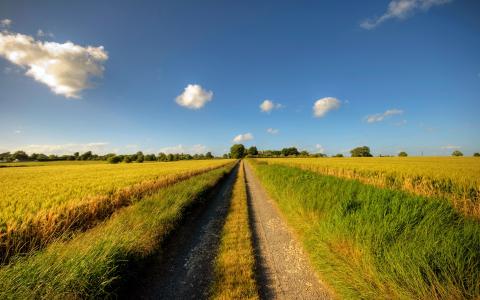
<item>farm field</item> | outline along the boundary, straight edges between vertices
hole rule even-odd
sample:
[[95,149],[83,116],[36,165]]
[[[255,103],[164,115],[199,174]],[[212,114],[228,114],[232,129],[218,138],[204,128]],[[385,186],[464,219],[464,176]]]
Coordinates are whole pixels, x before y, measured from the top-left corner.
[[0,168],[0,184],[2,188],[0,192],[0,251],[3,257],[26,251],[32,247],[46,244],[69,230],[84,229],[93,225],[98,220],[103,219],[120,207],[128,205],[144,195],[162,187],[230,163],[230,160],[204,160],[202,161],[186,161],[171,163],[122,164],[115,165],[109,164],[57,164],[42,166],[7,168]]
[[480,219],[480,159],[473,157],[407,157],[357,158],[279,158],[257,159],[257,161],[273,164],[281,164],[289,166],[293,166],[327,175],[331,175],[349,179],[357,179],[365,183],[372,184],[377,186],[403,190],[417,194],[427,196],[444,197],[450,200],[456,209],[467,215]]
[[[379,295],[393,299],[477,299],[480,295],[480,225],[477,220],[467,218],[455,211],[450,203],[438,198],[419,196],[399,190],[382,188],[339,177],[328,176],[294,167],[293,159],[287,159],[281,164],[280,159],[267,162],[263,160],[251,160],[250,164],[254,167],[260,180],[279,207],[291,227],[295,229],[321,278],[332,286],[340,298],[375,298]],[[414,169],[410,168],[410,174],[414,174]]]

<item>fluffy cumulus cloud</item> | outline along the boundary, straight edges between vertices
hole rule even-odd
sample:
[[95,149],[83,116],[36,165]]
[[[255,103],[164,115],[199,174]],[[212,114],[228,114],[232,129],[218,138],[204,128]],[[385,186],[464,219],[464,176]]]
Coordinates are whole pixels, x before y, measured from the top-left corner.
[[239,143],[251,140],[254,138],[252,134],[250,133],[246,133],[244,134],[240,134],[234,137],[233,142],[238,143]]
[[12,23],[13,22],[9,19],[4,19],[0,20],[0,27],[6,28],[9,27]]
[[404,19],[409,17],[419,11],[428,11],[431,7],[445,4],[450,2],[453,0],[394,0],[389,3],[387,10],[384,14],[379,17],[374,18],[365,20],[359,24],[363,29],[372,29],[384,22],[391,19]]
[[315,151],[316,149],[317,153],[323,153],[325,152],[325,148],[321,145],[320,144],[316,144],[315,147]]
[[274,103],[273,101],[266,99],[268,100],[264,100],[259,106],[261,111],[264,112],[268,113],[275,109],[279,109],[283,107],[283,105],[279,103]]
[[68,41],[62,44],[54,42],[47,42],[35,40],[32,36],[4,31],[0,33],[0,55],[15,65],[27,70],[25,74],[46,85],[55,93],[70,98],[80,98],[80,92],[90,86],[89,79],[94,76],[101,77],[104,71],[103,63],[108,59],[108,55],[102,46],[98,47],[87,46],[87,47],[80,46]]
[[71,154],[75,152],[82,152],[91,151],[98,154],[105,153],[106,151],[106,147],[110,144],[105,142],[91,142],[93,143],[78,144],[80,143],[57,144],[33,144],[24,146],[15,150],[22,150],[30,154],[33,153],[54,154],[58,155]]
[[268,128],[267,131],[267,133],[274,135],[279,133],[279,130],[277,129],[272,128]]
[[185,146],[181,144],[178,144],[180,145],[165,147],[160,149],[159,152],[162,152],[168,154],[182,153],[189,154],[202,154],[207,152],[208,150],[207,146],[201,144],[197,144],[192,146]]
[[176,97],[176,102],[180,105],[186,107],[190,109],[199,109],[203,107],[207,102],[211,101],[213,97],[213,91],[208,91],[204,89],[199,85],[195,84],[189,84],[180,95]]
[[40,37],[48,37],[53,38],[54,36],[54,34],[50,32],[46,32],[41,29],[40,29],[38,30],[37,31],[37,36]]
[[391,109],[381,113],[369,115],[366,116],[365,119],[367,123],[371,123],[380,122],[391,116],[403,114],[403,110],[395,109]]
[[331,97],[326,97],[316,101],[314,104],[313,109],[314,116],[320,118],[325,116],[329,111],[334,110],[340,108],[341,104],[341,101],[335,98]]

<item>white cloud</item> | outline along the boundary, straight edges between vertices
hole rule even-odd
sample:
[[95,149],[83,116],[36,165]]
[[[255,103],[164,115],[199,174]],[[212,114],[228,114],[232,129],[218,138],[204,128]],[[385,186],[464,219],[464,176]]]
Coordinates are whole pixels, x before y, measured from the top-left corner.
[[92,143],[80,144],[76,143],[60,144],[33,144],[20,147],[15,150],[22,150],[30,154],[33,153],[53,154],[60,155],[67,154],[71,154],[75,152],[81,152],[91,151],[97,154],[100,153],[105,153],[106,147],[109,144],[105,142],[94,142]]
[[54,36],[54,34],[50,32],[45,32],[41,29],[40,29],[38,30],[37,31],[37,36],[40,37],[48,37],[53,38]]
[[446,150],[454,150],[462,148],[460,147],[462,146],[451,145],[448,145],[440,147],[441,149]]
[[176,102],[180,105],[186,107],[190,109],[199,109],[203,107],[206,103],[212,100],[213,96],[213,92],[205,90],[199,85],[195,84],[190,84],[185,88],[183,93],[176,97]]
[[315,148],[318,153],[324,153],[325,151],[324,147],[322,145],[318,144],[317,145],[316,143]]
[[323,117],[331,110],[337,109],[341,106],[341,101],[335,98],[331,97],[326,97],[321,99],[320,99],[315,102],[313,108],[314,116],[319,118]]
[[89,82],[89,78],[95,76],[101,77],[104,70],[103,63],[108,59],[108,55],[102,46],[98,47],[94,47],[90,46],[84,47],[77,45],[69,41],[62,44],[54,42],[45,42],[36,40],[31,36],[4,31],[0,33],[0,55],[12,63],[27,70],[25,74],[50,87],[53,92],[57,94],[63,95],[68,98],[80,98],[80,92],[90,86]]
[[14,133],[16,134],[20,134],[23,132],[20,130],[14,130]]
[[162,152],[168,154],[182,153],[195,154],[200,154],[205,153],[209,150],[208,149],[205,145],[199,144],[198,144],[191,146],[185,146],[181,144],[178,144],[180,145],[165,147],[160,149],[159,152]]
[[13,22],[9,19],[3,19],[1,20],[0,21],[0,27],[4,27],[5,28],[9,27],[12,23]]
[[259,106],[262,112],[266,112],[268,113],[275,109],[279,109],[283,107],[283,105],[279,103],[274,103],[273,101],[266,99]]
[[391,109],[384,112],[385,113],[380,113],[371,115],[367,115],[365,118],[366,122],[369,123],[381,122],[382,121],[388,117],[394,115],[398,115],[403,114],[403,110],[395,109]]
[[428,11],[431,7],[445,4],[450,2],[453,0],[392,0],[389,4],[386,12],[382,16],[371,19],[367,19],[360,23],[361,27],[368,30],[372,29],[384,22],[390,19],[406,19],[414,14],[419,11]]
[[250,133],[246,133],[244,134],[240,134],[236,136],[233,140],[233,142],[238,143],[239,143],[251,140],[254,138],[252,134]]
[[268,128],[267,131],[267,133],[274,135],[279,133],[279,130],[277,129],[272,128]]

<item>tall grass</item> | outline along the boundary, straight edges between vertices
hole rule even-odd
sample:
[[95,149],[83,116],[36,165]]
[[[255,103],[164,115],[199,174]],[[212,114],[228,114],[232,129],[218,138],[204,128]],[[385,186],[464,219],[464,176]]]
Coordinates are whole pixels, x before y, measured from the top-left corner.
[[480,159],[473,157],[390,157],[386,158],[291,158],[269,159],[258,159],[271,164],[281,164],[293,166],[327,175],[331,175],[351,179],[357,179],[365,183],[381,187],[400,189],[420,195],[447,198],[457,210],[468,216],[480,219]]
[[[222,166],[231,161],[213,161],[215,162],[190,163],[154,164],[146,168],[142,167],[133,169],[113,168],[109,165],[89,165],[77,166],[70,172],[62,166],[46,167],[15,168],[12,172],[4,172],[0,169],[0,179],[7,183],[1,193],[5,197],[0,199],[0,209],[9,208],[0,212],[0,264],[5,264],[12,256],[29,252],[44,247],[60,237],[67,238],[72,232],[85,230],[92,227],[101,221],[107,218],[118,209],[132,204],[142,197],[159,189]],[[38,206],[45,206],[50,207],[34,214],[30,213]],[[31,175],[29,183],[22,186],[23,180]],[[74,182],[69,181],[72,175],[78,179]],[[53,177],[47,175],[55,171],[59,172]],[[24,215],[22,219],[18,217],[23,211]],[[134,181],[143,179],[144,180],[135,184]],[[40,185],[33,188],[35,182]],[[28,204],[28,209],[21,203]],[[68,196],[77,198],[67,199]],[[131,186],[124,186],[133,182]],[[109,182],[112,186],[108,187]]]
[[254,259],[251,230],[249,223],[245,177],[243,164],[242,162],[233,190],[231,202],[227,217],[221,235],[221,239],[218,253],[215,260],[214,275],[214,279],[211,290],[211,299],[259,299],[258,291],[255,280],[254,269],[255,259]]
[[356,181],[327,176],[291,167],[261,163],[252,163],[258,175],[270,194],[278,203],[281,210],[300,237],[316,268],[323,278],[344,298],[429,299],[478,299],[480,295],[480,224],[459,214],[449,203],[439,199],[417,196],[401,191],[379,188]]
[[38,298],[57,299],[114,297],[114,289],[124,280],[128,266],[133,262],[137,262],[151,255],[177,226],[182,219],[186,210],[204,196],[209,189],[213,187],[225,173],[232,169],[230,165],[192,178],[161,190],[130,206],[122,209],[105,222],[67,242],[56,242],[50,245],[45,249],[27,257],[18,259],[7,266],[0,267],[0,299],[34,299]]

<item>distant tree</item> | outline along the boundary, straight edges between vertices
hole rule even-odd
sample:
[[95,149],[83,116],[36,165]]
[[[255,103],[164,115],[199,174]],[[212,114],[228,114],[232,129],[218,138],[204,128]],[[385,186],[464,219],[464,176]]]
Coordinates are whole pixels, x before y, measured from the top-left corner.
[[223,154],[223,156],[221,156],[225,159],[228,159],[229,157],[229,155],[227,154]]
[[235,144],[231,147],[230,151],[230,155],[232,159],[233,158],[237,159],[245,157],[246,153],[245,148],[243,144]]
[[92,158],[92,152],[90,151],[88,151],[84,153],[80,156],[80,160],[91,160]]
[[480,153],[476,152],[472,155],[475,157],[480,157]]
[[338,157],[339,158],[344,157],[344,155],[340,153],[337,154],[332,157]]
[[167,155],[164,153],[162,152],[157,155],[157,160],[160,161],[167,161]]
[[308,151],[304,150],[300,152],[299,155],[303,157],[308,157],[310,155]]
[[370,152],[370,148],[366,146],[361,146],[363,147],[357,147],[351,150],[350,152],[352,157],[372,157],[372,155]]
[[145,159],[143,155],[137,155],[136,160],[137,163],[143,163]]
[[404,151],[400,151],[402,152],[399,152],[398,156],[401,157],[406,157],[409,155]]
[[122,158],[119,156],[114,155],[114,156],[107,157],[109,158],[107,160],[109,163],[116,164],[122,161]]
[[298,155],[300,154],[296,147],[290,147],[288,148],[284,148],[281,150],[281,154],[285,156],[293,156]]
[[258,155],[258,151],[256,146],[252,146],[248,149],[247,154],[253,156],[254,156]]
[[211,152],[207,152],[205,155],[205,158],[208,159],[213,159],[214,158]]
[[132,161],[130,156],[129,155],[125,155],[123,159],[123,162],[127,163],[131,163]]
[[457,156],[455,157],[463,156],[463,153],[461,151],[457,150],[456,150],[452,152],[452,156]]
[[16,152],[12,154],[12,159],[14,160],[25,161],[29,159],[28,155],[23,151],[16,151]]
[[146,162],[147,161],[153,161],[157,160],[156,156],[154,155],[156,154],[148,154],[144,156]]
[[75,160],[79,160],[79,152],[75,152],[74,154]]

